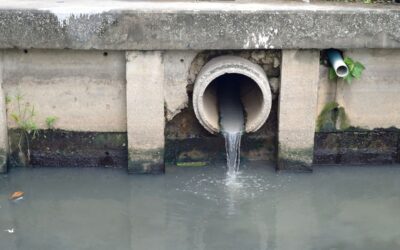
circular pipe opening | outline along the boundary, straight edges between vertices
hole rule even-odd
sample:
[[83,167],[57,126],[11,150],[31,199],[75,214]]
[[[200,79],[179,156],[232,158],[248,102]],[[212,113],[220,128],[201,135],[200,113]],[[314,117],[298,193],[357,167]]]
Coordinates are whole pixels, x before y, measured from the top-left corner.
[[218,95],[217,90],[222,91],[221,88],[227,88],[231,85],[237,84],[240,92],[240,98],[244,109],[245,117],[245,132],[254,132],[260,128],[265,122],[269,115],[271,107],[271,93],[268,81],[264,71],[260,66],[240,57],[230,56],[222,56],[213,59],[204,66],[200,72],[196,80],[193,93],[193,106],[197,118],[204,128],[211,133],[220,133],[218,102]]
[[339,66],[336,71],[336,74],[340,77],[344,77],[348,75],[348,67],[344,65],[340,66]]

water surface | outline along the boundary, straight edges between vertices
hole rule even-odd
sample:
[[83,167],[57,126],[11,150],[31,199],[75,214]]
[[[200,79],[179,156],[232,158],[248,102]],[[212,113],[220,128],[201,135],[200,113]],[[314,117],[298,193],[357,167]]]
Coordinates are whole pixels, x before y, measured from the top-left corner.
[[[261,164],[244,165],[237,179],[239,186],[226,185],[226,169],[222,166],[182,168],[168,167],[166,175],[152,176],[127,175],[124,170],[102,169],[72,169],[64,168],[12,169],[10,174],[0,177],[0,250],[26,249],[33,250],[82,249],[110,250],[127,249],[159,250],[225,249],[236,250],[268,249],[275,250],[330,249],[369,250],[400,249],[400,166],[392,167],[379,166],[369,167],[332,167],[316,168],[313,174],[300,174],[276,173],[271,165]],[[24,199],[16,202],[8,201],[9,194],[18,190],[25,191]],[[15,229],[9,234],[8,229]]]

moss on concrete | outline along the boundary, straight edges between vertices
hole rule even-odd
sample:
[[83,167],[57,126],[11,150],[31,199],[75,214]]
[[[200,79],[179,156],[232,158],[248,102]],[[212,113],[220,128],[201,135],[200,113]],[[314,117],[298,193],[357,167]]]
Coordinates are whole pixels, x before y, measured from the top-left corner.
[[20,132],[16,129],[9,130],[10,146],[10,167],[22,166],[43,167],[105,167],[122,168],[127,166],[127,138],[126,133],[112,132],[78,132],[58,130],[39,130],[35,137],[29,136],[31,159],[29,163],[26,156],[27,146],[23,140],[21,153],[18,147],[18,143],[20,136]]
[[178,162],[177,161],[176,166],[181,167],[203,167],[208,165],[208,163],[206,162],[199,161],[196,161],[192,162]]
[[279,144],[278,166],[278,170],[292,171],[299,172],[308,172],[312,171],[313,148],[290,148]]
[[128,169],[128,173],[141,174],[157,174],[165,172],[164,157],[164,148],[157,148],[159,149],[154,149],[140,150],[136,149],[134,150],[130,149],[129,152]]
[[[325,132],[341,130],[345,130],[349,128],[350,126],[346,113],[344,108],[339,106],[340,105],[336,102],[328,102],[324,107],[321,112],[318,116],[316,123],[316,131],[319,132]],[[336,126],[339,125],[339,128]]]
[[400,130],[396,128],[378,129],[370,130],[353,128],[345,131],[327,132],[320,132],[315,134],[314,155],[314,164],[355,164],[359,165],[372,164],[391,164],[399,162],[400,146]]
[[5,149],[0,148],[0,173],[4,173],[7,172],[7,153]]

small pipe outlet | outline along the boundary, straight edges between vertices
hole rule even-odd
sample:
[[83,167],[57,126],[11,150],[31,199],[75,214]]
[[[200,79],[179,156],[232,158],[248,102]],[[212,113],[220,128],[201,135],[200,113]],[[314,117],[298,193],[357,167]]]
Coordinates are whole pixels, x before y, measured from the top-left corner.
[[[195,82],[193,93],[193,105],[196,116],[202,126],[209,132],[214,134],[220,132],[217,89],[223,80],[224,83],[230,82],[239,84],[240,97],[245,113],[246,120],[245,123],[245,132],[254,132],[260,128],[265,122],[269,115],[271,107],[271,90],[265,72],[260,66],[240,57],[234,56],[220,56],[209,61],[201,70]],[[224,87],[229,86],[229,84],[224,84]]]
[[349,74],[349,70],[343,59],[342,55],[341,55],[340,51],[339,51],[335,49],[329,49],[327,52],[328,60],[331,65],[335,71],[336,75],[339,77],[345,77]]

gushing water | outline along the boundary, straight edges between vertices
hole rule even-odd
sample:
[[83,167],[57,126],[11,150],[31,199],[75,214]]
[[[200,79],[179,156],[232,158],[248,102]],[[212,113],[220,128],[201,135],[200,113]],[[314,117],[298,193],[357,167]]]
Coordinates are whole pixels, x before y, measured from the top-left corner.
[[240,98],[240,87],[238,82],[230,81],[233,78],[226,78],[219,83],[218,92],[219,107],[221,132],[225,139],[226,154],[227,158],[228,176],[228,182],[235,183],[236,176],[239,170],[240,160],[240,146],[241,138],[244,128],[244,113],[242,104]]
[[223,133],[223,134],[225,138],[225,143],[227,159],[228,173],[229,175],[233,175],[237,173],[239,171],[240,159],[240,148],[241,136],[241,132],[237,132],[239,133]]

